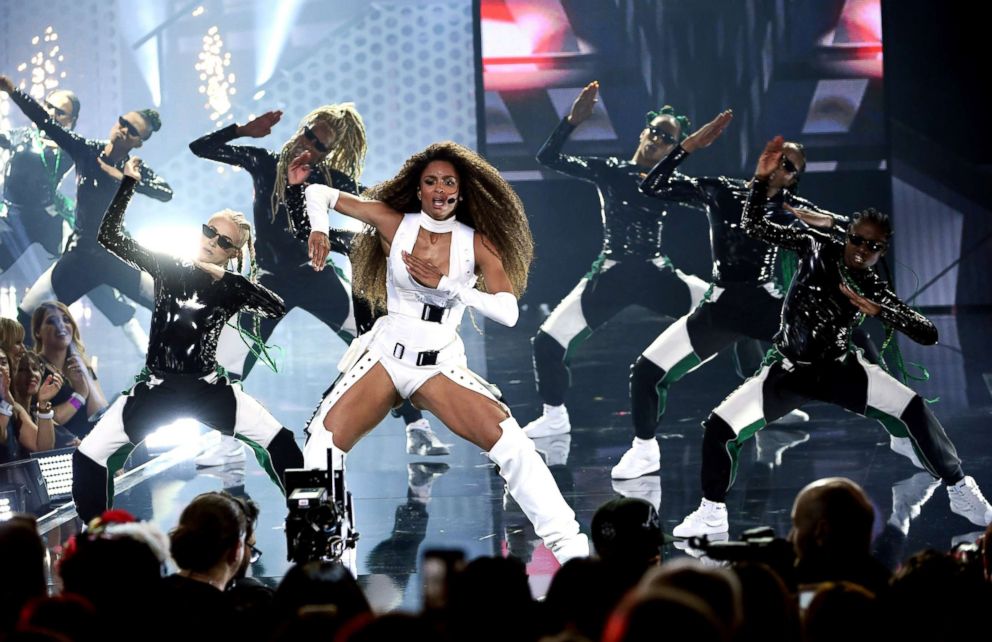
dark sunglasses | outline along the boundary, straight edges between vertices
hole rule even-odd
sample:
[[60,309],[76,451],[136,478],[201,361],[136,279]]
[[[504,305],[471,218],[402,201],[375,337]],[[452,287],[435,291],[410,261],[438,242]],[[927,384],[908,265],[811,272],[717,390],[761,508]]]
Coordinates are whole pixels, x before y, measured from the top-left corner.
[[141,138],[140,132],[128,121],[122,116],[119,116],[118,122],[120,126],[126,130],[129,136],[136,138]]
[[847,238],[852,244],[859,247],[865,245],[871,252],[880,252],[887,248],[887,242],[870,240],[853,233],[848,233]]
[[70,115],[67,111],[61,109],[53,105],[49,102],[45,100],[44,106],[49,110],[57,117],[64,117]]
[[215,228],[206,224],[202,224],[201,230],[204,237],[211,239],[217,238],[217,245],[225,250],[237,249],[237,245],[228,237],[219,233]]
[[798,167],[787,157],[783,156],[782,165],[786,173],[793,174],[798,174],[800,171]]
[[658,138],[668,145],[673,145],[677,142],[675,137],[665,130],[655,126],[647,125],[647,129],[650,135]]
[[303,134],[313,145],[320,153],[327,153],[329,149],[316,135],[309,126],[304,126],[303,130]]
[[248,544],[249,552],[250,552],[249,559],[250,563],[254,564],[258,562],[262,555],[262,551],[257,548],[254,544]]

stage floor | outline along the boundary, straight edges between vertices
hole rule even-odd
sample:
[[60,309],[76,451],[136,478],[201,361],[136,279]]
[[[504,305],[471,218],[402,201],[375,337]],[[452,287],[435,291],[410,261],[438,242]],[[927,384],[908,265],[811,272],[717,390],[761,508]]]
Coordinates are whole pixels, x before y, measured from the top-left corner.
[[[435,420],[431,423],[443,440],[454,443],[450,457],[407,456],[402,421],[390,417],[349,455],[347,484],[354,497],[360,538],[355,557],[358,575],[375,609],[416,609],[421,601],[419,558],[427,548],[461,548],[467,556],[515,554],[526,561],[535,595],[543,594],[557,565],[523,516],[504,502],[502,481],[479,449],[456,438]],[[574,358],[569,406],[573,429],[569,436],[539,440],[554,475],[586,532],[597,506],[619,494],[641,496],[659,506],[664,528],[668,532],[699,502],[700,421],[738,382],[730,356],[723,354],[673,387],[661,432],[662,468],[661,473],[622,483],[611,481],[609,472],[633,438],[626,393],[629,364],[669,321],[633,307],[593,335]],[[816,478],[839,475],[853,479],[866,489],[876,509],[875,547],[890,566],[923,548],[947,549],[960,539],[974,539],[981,529],[949,511],[945,490],[889,448],[889,439],[878,424],[821,404],[811,404],[809,424],[769,427],[745,448],[738,479],[728,498],[732,538],[751,527],[769,525],[782,537],[789,532],[791,502],[799,489]],[[989,315],[939,318],[941,346],[919,350],[902,341],[907,361],[922,361],[933,377],[917,387],[927,398],[941,397],[933,407],[963,456],[965,468],[988,493],[992,487],[992,401],[987,383],[992,366],[986,331]],[[283,529],[285,500],[252,460],[241,466],[197,470],[191,459],[198,447],[188,444],[131,477],[115,504],[170,530],[187,502],[200,492],[224,488],[251,496],[262,508],[257,540],[264,555],[251,572],[274,585],[288,568]],[[302,437],[302,428],[333,375],[333,367],[345,346],[301,311],[294,311],[278,328],[272,340],[286,350],[281,373],[257,370],[244,385]],[[529,340],[541,319],[535,310],[524,311],[519,327],[508,329],[488,324],[482,336],[467,322],[463,329],[473,366],[499,386],[522,425],[536,416],[540,406],[534,389]],[[100,370],[140,369],[140,355],[109,349],[122,339],[95,317],[83,332],[92,353],[106,355]],[[79,527],[68,511],[45,521],[52,547]],[[687,554],[671,544],[663,550],[668,557]]]

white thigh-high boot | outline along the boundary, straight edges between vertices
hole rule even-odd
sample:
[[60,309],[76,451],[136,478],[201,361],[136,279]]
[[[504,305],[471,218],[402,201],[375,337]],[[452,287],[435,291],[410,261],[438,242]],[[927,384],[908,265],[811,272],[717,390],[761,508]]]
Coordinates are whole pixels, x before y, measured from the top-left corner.
[[305,469],[327,469],[327,450],[332,448],[334,459],[334,470],[342,470],[344,463],[345,453],[334,445],[331,432],[323,428],[322,420],[313,422],[309,429],[310,434],[303,449]]
[[499,424],[503,434],[487,454],[490,459],[497,465],[511,495],[534,526],[536,532],[561,564],[574,557],[586,557],[590,554],[587,536],[581,533],[573,511],[564,500],[549,470],[541,457],[537,453],[533,442],[522,430],[515,419],[510,417]]

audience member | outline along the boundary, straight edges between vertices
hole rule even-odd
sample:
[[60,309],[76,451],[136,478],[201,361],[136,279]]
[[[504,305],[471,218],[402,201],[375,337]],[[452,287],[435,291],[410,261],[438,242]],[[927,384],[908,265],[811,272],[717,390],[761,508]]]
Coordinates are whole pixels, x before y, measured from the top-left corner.
[[799,639],[800,626],[798,604],[794,595],[790,592],[782,578],[768,565],[755,562],[738,562],[732,568],[741,585],[742,610],[743,618],[736,638],[737,642],[792,642]]
[[[508,640],[526,642],[537,639],[537,614],[523,562],[516,558],[482,557],[473,560],[454,574],[451,581],[447,607],[445,611],[451,636],[455,640],[472,639],[482,642],[501,642]],[[493,607],[497,603],[501,611],[512,613],[512,617],[492,617]]]
[[742,619],[742,606],[741,587],[736,575],[727,568],[706,566],[698,560],[691,558],[677,558],[649,571],[642,580],[637,589],[640,594],[648,594],[659,588],[671,588],[680,590],[699,598],[711,608],[723,630],[733,636],[739,627]]
[[803,615],[804,641],[809,642],[833,642],[840,640],[847,642],[872,642],[883,638],[878,606],[874,594],[857,584],[842,581],[822,583],[817,589]]
[[890,575],[889,570],[870,554],[874,509],[860,486],[846,478],[833,477],[821,479],[808,485],[797,495],[792,510],[793,527],[790,536],[796,555],[796,575],[800,585],[843,580],[859,584],[877,595],[886,588]]
[[577,558],[568,561],[558,571],[553,578],[542,605],[544,625],[544,632],[548,635],[571,631],[591,640],[600,640],[608,617],[629,588],[628,582],[603,560],[594,558]]
[[[56,446],[56,429],[51,401],[61,387],[61,375],[48,375],[42,383],[38,357],[32,353],[23,353],[19,362],[15,362],[4,350],[0,348],[0,463],[28,457],[32,453],[50,449]],[[4,427],[5,403],[10,406],[11,414]]]
[[209,492],[196,496],[181,513],[178,525],[170,533],[172,556],[179,570],[162,581],[162,610],[166,613],[182,613],[184,617],[171,620],[166,626],[174,639],[191,636],[207,639],[225,639],[231,636],[235,612],[225,597],[224,590],[241,569],[247,547],[245,543],[247,520],[243,507],[226,493]]
[[592,519],[591,530],[593,544],[598,557],[613,569],[629,588],[635,586],[648,569],[659,564],[661,556],[660,548],[663,541],[658,513],[653,505],[643,499],[622,497],[607,502],[598,508]]
[[670,587],[658,587],[646,592],[636,591],[628,595],[611,616],[603,635],[602,642],[656,642],[660,639],[687,640],[694,642],[727,642],[730,637],[711,608],[702,599],[685,591]]
[[276,618],[283,622],[292,621],[305,613],[315,614],[313,618],[327,620],[326,624],[334,628],[324,630],[324,637],[332,638],[336,630],[353,618],[372,614],[369,603],[355,579],[344,565],[336,562],[313,561],[291,567],[284,577],[276,590],[274,604]]
[[3,571],[0,575],[0,637],[13,630],[21,610],[30,600],[44,596],[46,592],[45,567],[45,548],[38,534],[35,518],[29,515],[17,514],[5,521],[0,521],[0,549],[3,553]]
[[62,386],[52,401],[56,423],[66,428],[78,438],[85,436],[93,426],[88,419],[107,407],[107,402],[84,348],[77,323],[68,308],[60,302],[52,301],[41,304],[32,315],[31,328],[35,351],[41,356],[45,375],[57,373],[62,376]]

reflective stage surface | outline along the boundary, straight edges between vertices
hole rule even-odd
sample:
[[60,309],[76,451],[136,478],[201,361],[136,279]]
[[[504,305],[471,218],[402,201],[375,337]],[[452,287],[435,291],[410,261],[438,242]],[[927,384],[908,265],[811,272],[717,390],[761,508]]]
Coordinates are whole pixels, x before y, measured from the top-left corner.
[[[418,560],[427,548],[459,548],[468,556],[515,554],[526,561],[535,595],[542,594],[558,565],[513,504],[504,502],[502,481],[479,449],[455,437],[435,420],[431,423],[443,441],[454,443],[450,457],[407,456],[402,420],[390,417],[348,455],[347,484],[355,499],[359,539],[355,560],[358,574],[375,609],[417,608],[421,598]],[[638,309],[629,309],[592,336],[574,358],[568,404],[573,427],[572,434],[538,441],[556,479],[586,532],[596,507],[618,494],[641,496],[658,505],[666,532],[699,504],[700,421],[739,381],[730,355],[721,355],[673,387],[661,433],[662,472],[627,482],[611,482],[610,471],[633,438],[626,393],[629,364],[669,321]],[[923,547],[948,548],[959,538],[978,536],[979,527],[950,512],[945,490],[903,457],[890,451],[888,437],[878,424],[821,404],[810,404],[808,424],[768,427],[745,447],[739,477],[728,499],[732,538],[745,529],[766,524],[783,536],[788,532],[791,503],[798,490],[817,477],[846,475],[865,487],[876,508],[876,551],[890,566]],[[926,364],[933,378],[916,386],[926,398],[940,397],[933,408],[957,446],[967,472],[988,492],[992,487],[992,434],[989,419],[992,402],[987,384],[992,368],[987,333],[988,315],[937,318],[942,345],[927,350],[902,342],[905,359]],[[283,529],[285,500],[252,459],[245,465],[197,469],[192,460],[200,446],[187,444],[122,479],[116,505],[169,530],[188,501],[200,492],[224,488],[251,496],[262,508],[257,540],[264,554],[252,573],[276,584],[288,567]],[[244,385],[302,439],[302,428],[330,380],[344,346],[335,336],[301,311],[294,311],[278,328],[272,340],[286,351],[279,374],[259,368]],[[512,330],[488,324],[482,336],[467,322],[463,328],[471,366],[499,386],[521,424],[533,419],[541,408],[534,388],[529,341],[541,319],[532,310],[523,312],[520,324]],[[141,358],[95,313],[83,330],[89,350],[101,357],[100,368],[107,392],[124,389],[118,372],[140,370]],[[57,516],[47,521],[53,546],[79,527],[74,521]],[[671,544],[663,549],[666,557],[687,554]]]

